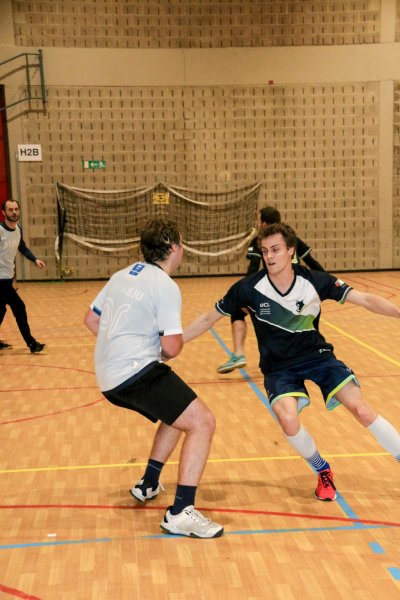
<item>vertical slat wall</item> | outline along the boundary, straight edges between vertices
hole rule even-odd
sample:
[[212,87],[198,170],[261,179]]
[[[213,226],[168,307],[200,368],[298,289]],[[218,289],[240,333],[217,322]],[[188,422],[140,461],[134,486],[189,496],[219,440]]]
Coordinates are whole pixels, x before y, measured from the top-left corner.
[[56,2],[49,0],[14,0],[15,36],[17,45],[99,48],[199,48],[356,44],[373,43],[379,41],[379,20],[380,0],[253,0],[249,1],[235,0],[177,0],[166,2],[155,0],[65,0]]
[[[316,257],[330,270],[372,269],[380,267],[376,231],[378,220],[379,82],[288,85],[233,85],[118,87],[88,87],[83,72],[81,86],[48,87],[48,113],[32,112],[21,115],[24,142],[41,143],[47,160],[39,165],[25,164],[24,194],[29,214],[29,241],[38,253],[49,261],[48,278],[57,276],[53,242],[57,232],[54,185],[56,181],[88,188],[109,189],[153,184],[158,181],[206,190],[221,190],[264,180],[259,204],[276,203],[284,216],[314,249]],[[53,2],[30,0],[13,0],[15,45],[40,47],[121,48],[207,48],[363,44],[379,42],[380,0],[334,2],[299,0],[237,2],[191,1],[160,2],[153,0],[94,0]],[[66,254],[72,277],[105,277],[127,262],[127,256],[104,256],[66,242]],[[208,274],[244,272],[246,265],[244,257],[232,256],[220,260],[187,258],[181,272]],[[106,159],[106,172],[82,172],[81,160]]]
[[[315,250],[317,256],[328,269],[365,269],[377,267],[375,227],[377,223],[377,84],[348,84],[346,85],[181,88],[67,89],[49,90],[49,110],[46,118],[33,114],[25,118],[26,140],[42,144],[43,152],[52,159],[28,168],[29,210],[32,220],[31,238],[35,246],[52,253],[47,241],[53,237],[55,224],[54,181],[91,189],[116,189],[153,184],[155,180],[213,191],[264,180],[259,202],[277,204],[284,217]],[[68,266],[75,277],[102,277],[126,262],[126,256],[103,256],[100,262],[98,254],[67,241]],[[187,257],[187,261],[197,264],[199,273],[234,273],[245,268],[243,260],[238,264],[238,256],[215,259]],[[83,171],[81,161],[92,157],[106,160],[106,172]]]

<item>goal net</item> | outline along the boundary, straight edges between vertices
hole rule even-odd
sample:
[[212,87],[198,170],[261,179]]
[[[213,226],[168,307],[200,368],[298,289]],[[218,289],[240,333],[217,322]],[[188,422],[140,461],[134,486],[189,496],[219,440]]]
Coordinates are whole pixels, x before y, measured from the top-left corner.
[[66,237],[87,248],[106,253],[125,252],[139,244],[140,233],[147,221],[152,218],[164,218],[172,220],[178,224],[181,231],[185,250],[194,255],[216,257],[237,251],[246,246],[255,234],[258,198],[262,182],[229,191],[219,192],[206,192],[193,189],[171,186],[159,183],[153,186],[121,190],[90,190],[70,186],[57,182],[58,221],[58,235],[56,241],[56,257],[59,262],[62,258],[63,244]]

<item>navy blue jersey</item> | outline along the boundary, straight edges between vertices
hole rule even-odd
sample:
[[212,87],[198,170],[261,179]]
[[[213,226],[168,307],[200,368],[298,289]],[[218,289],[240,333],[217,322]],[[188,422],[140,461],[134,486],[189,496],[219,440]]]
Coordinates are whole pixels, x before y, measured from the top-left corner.
[[257,339],[260,356],[260,368],[264,374],[320,356],[327,352],[333,352],[333,346],[326,342],[319,330],[319,322],[321,310],[321,302],[328,299],[343,303],[352,287],[326,272],[314,271],[299,265],[292,265],[294,273],[293,283],[284,294],[277,290],[268,277],[267,268],[262,270],[239,281],[232,286],[224,297],[216,303],[217,311],[225,315],[230,315],[238,309],[247,308],[252,319]]

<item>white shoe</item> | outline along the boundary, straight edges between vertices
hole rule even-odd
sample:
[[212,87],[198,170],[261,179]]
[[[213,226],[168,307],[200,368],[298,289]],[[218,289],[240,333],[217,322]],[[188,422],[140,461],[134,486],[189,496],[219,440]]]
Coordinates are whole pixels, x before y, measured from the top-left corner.
[[152,487],[145,488],[144,490],[143,485],[144,480],[142,479],[136,483],[134,487],[130,489],[130,492],[133,497],[140,502],[144,502],[150,500],[154,498],[159,494],[161,490],[164,491],[164,487],[162,485],[160,481],[154,491]]
[[193,504],[184,508],[181,512],[173,516],[168,508],[160,525],[163,532],[197,538],[212,538],[219,537],[223,534],[224,530],[222,526],[203,516],[199,511],[195,509]]

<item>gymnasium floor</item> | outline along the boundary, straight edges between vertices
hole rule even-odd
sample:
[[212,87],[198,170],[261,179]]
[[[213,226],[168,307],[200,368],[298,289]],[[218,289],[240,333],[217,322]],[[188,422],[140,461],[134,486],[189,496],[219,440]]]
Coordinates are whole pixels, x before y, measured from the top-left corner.
[[[177,474],[177,454],[163,470],[164,493],[146,507],[136,505],[127,490],[143,474],[155,426],[138,415],[112,406],[100,395],[93,371],[94,339],[82,324],[83,314],[103,283],[92,282],[18,283],[19,292],[26,302],[33,335],[48,345],[42,355],[29,354],[8,311],[0,337],[14,344],[13,349],[1,351],[0,476],[2,499],[0,510],[0,598],[38,600],[214,600],[278,600],[319,599],[391,600],[400,597],[400,561],[399,466],[342,407],[331,413],[325,410],[318,390],[310,384],[313,405],[303,412],[303,422],[313,435],[322,454],[330,460],[338,487],[338,501],[331,503],[318,502],[313,495],[317,477],[286,443],[266,403],[252,330],[247,341],[248,367],[224,376],[216,375],[216,367],[224,361],[231,338],[229,319],[218,322],[215,330],[188,344],[172,366],[209,405],[217,417],[217,430],[206,470],[197,497],[197,507],[225,526],[225,536],[215,540],[198,540],[162,535],[159,527],[165,508],[173,499]],[[400,402],[398,390],[400,371],[400,321],[372,314],[356,307],[325,302],[321,330],[335,346],[337,355],[355,370],[368,401],[400,428]],[[214,305],[235,278],[178,279],[184,302],[184,322]],[[358,289],[378,293],[400,305],[400,272],[343,274],[342,278]]]

